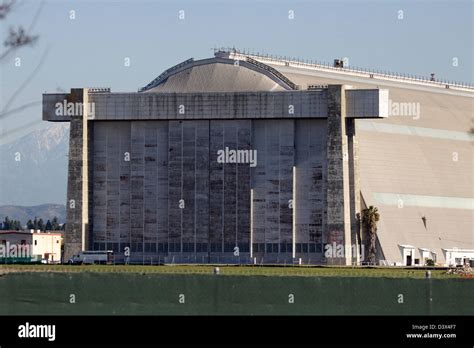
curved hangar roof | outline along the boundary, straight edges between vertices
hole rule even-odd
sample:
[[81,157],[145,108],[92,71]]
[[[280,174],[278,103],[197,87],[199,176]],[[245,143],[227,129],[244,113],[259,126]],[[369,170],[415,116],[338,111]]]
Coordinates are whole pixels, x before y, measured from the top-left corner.
[[140,89],[140,92],[154,93],[159,92],[218,92],[279,91],[296,89],[296,85],[275,69],[267,65],[249,58],[239,61],[221,56],[217,56],[213,58],[194,61],[193,57],[167,70],[146,86]]

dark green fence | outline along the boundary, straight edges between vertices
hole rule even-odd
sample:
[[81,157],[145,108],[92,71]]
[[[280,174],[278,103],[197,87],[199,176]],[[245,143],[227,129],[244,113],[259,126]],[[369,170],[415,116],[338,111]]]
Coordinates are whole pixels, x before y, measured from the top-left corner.
[[0,257],[0,264],[41,264],[41,257],[35,256],[31,257]]
[[340,314],[357,315],[371,314],[404,315],[463,315],[474,315],[474,279],[410,279],[342,277],[289,277],[202,275],[128,274],[68,273],[14,273],[0,276],[0,315],[13,314],[120,314],[166,315],[177,314],[212,314],[233,315],[238,314],[273,315],[336,315]]

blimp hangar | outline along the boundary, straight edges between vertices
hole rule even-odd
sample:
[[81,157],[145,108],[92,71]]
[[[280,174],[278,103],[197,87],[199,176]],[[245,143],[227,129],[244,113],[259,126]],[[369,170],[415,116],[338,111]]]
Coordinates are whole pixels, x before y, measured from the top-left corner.
[[[358,141],[355,122],[364,118],[376,123],[388,116],[389,90],[377,87],[357,88],[346,83],[298,85],[276,68],[254,56],[219,50],[212,58],[200,60],[189,59],[167,70],[136,93],[114,93],[106,88],[75,88],[69,93],[43,94],[43,120],[70,123],[69,164],[67,190],[67,213],[64,260],[83,250],[114,250],[116,262],[125,260],[124,250],[130,250],[128,261],[142,263],[277,263],[344,264],[359,263],[362,240],[357,214],[361,212]],[[344,252],[327,256],[326,245],[344,246]],[[281,60],[285,68],[291,63]]]

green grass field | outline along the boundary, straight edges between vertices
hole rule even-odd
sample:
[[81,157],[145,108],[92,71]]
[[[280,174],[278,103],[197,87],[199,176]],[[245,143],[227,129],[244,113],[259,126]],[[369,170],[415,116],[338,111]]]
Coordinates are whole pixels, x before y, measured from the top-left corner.
[[[426,270],[422,269],[370,267],[319,267],[297,266],[223,266],[219,265],[220,275],[235,275],[250,276],[254,275],[267,276],[293,276],[316,277],[376,277],[399,278],[424,278]],[[178,265],[156,266],[128,265],[119,265],[115,266],[111,265],[76,265],[72,266],[66,265],[0,265],[0,273],[33,272],[46,272],[77,273],[81,272],[104,273],[143,273],[148,274],[152,273],[163,274],[213,274],[215,266],[211,265]],[[432,269],[431,274],[432,278],[443,279],[459,278],[461,276],[447,274],[445,270],[439,270]]]

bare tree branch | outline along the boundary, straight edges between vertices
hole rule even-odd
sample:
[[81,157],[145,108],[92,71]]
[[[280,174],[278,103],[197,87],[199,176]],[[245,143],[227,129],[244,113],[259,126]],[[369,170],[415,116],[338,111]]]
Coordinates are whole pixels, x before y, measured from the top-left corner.
[[28,29],[28,33],[31,33],[36,25],[37,22],[40,16],[40,14],[43,8],[44,4],[44,0],[42,0],[32,20]]
[[50,48],[50,46],[48,46],[43,53],[43,54],[40,60],[35,68],[30,74],[27,78],[17,89],[6,103],[3,109],[2,110],[1,114],[3,114],[8,111],[9,108],[12,103],[15,99],[25,87],[32,79],[40,69],[43,64],[48,53]]
[[1,3],[0,6],[0,20],[6,18],[9,12],[10,13],[15,2],[14,0],[6,0]]
[[27,34],[21,26],[16,29],[12,26],[9,31],[9,35],[5,41],[4,42],[4,46],[13,49],[32,44],[37,40],[38,36],[32,36]]
[[[25,46],[34,44],[37,41],[38,37],[31,34],[36,24],[42,9],[44,5],[44,0],[40,4],[30,24],[29,28],[25,31],[22,26],[18,26],[18,28],[11,27],[7,38],[4,42],[4,46],[7,48],[4,52],[0,54],[0,61],[4,59],[9,55],[19,48]],[[5,18],[12,10],[14,4],[16,3],[15,0],[5,0],[0,6],[0,20]]]
[[35,102],[30,102],[5,112],[1,112],[0,115],[0,119],[9,115],[29,108],[42,103],[41,101],[33,101]]

